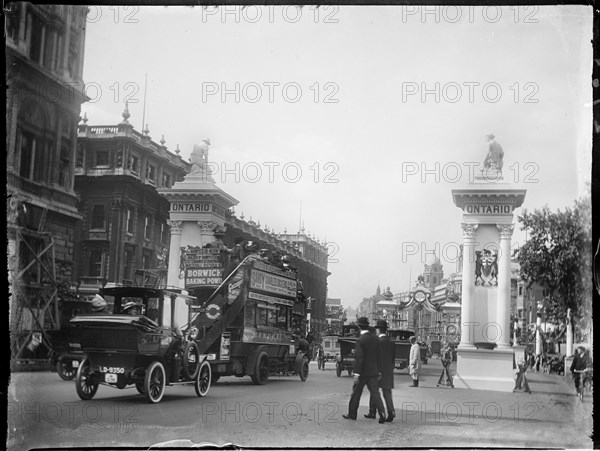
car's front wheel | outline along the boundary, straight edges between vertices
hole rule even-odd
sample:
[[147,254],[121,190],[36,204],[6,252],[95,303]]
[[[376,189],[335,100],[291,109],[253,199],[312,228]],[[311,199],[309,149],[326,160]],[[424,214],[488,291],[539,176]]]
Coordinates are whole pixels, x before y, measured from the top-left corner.
[[196,379],[194,386],[197,396],[202,397],[206,396],[210,388],[211,382],[212,373],[211,368],[209,363],[205,360],[200,366]]

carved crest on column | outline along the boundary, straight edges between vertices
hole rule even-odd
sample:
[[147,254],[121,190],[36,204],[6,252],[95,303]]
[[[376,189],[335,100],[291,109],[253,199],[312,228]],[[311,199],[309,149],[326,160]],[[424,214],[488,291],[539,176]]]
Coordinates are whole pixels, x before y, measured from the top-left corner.
[[496,251],[484,248],[482,251],[476,251],[475,276],[474,286],[497,286],[498,284],[497,278],[498,274],[498,255]]
[[497,224],[497,227],[500,232],[500,238],[503,239],[510,239],[512,235],[514,228],[514,224]]
[[201,228],[202,232],[213,232],[214,230],[218,225],[216,222],[212,221],[198,221],[198,224]]
[[461,223],[461,227],[463,232],[463,238],[474,238],[475,234],[475,230],[477,229],[478,225],[478,224]]
[[183,221],[177,220],[167,220],[167,223],[170,228],[172,234],[173,233],[181,233]]

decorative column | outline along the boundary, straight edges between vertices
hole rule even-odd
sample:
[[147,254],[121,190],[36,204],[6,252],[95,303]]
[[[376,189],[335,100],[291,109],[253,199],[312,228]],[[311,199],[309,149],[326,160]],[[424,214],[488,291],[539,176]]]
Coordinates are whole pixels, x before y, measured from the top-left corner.
[[470,324],[474,323],[473,314],[474,284],[473,276],[475,270],[474,266],[475,244],[475,231],[478,226],[477,224],[461,223],[463,234],[463,258],[462,281],[461,321],[461,337],[460,348],[474,348],[474,338]]
[[542,354],[543,347],[541,333],[541,327],[542,319],[540,314],[538,312],[537,316],[536,325],[536,334],[535,349],[536,357]]
[[573,332],[571,315],[571,311],[569,308],[567,312],[566,327],[567,328],[566,335],[566,357],[570,357],[573,356]]
[[214,221],[208,220],[208,221],[205,220],[197,222],[200,227],[201,239],[201,243],[197,244],[203,247],[207,244],[212,243],[216,240],[214,234],[214,229],[219,225]]
[[500,245],[499,250],[498,273],[497,312],[497,319],[500,330],[500,334],[497,343],[499,349],[510,349],[510,321],[511,299],[511,238],[515,224],[497,224],[500,234]]
[[170,238],[169,259],[168,266],[167,287],[183,287],[181,280],[179,277],[180,270],[181,252],[180,248],[183,222],[175,220],[167,220],[167,224],[169,225],[171,234]]

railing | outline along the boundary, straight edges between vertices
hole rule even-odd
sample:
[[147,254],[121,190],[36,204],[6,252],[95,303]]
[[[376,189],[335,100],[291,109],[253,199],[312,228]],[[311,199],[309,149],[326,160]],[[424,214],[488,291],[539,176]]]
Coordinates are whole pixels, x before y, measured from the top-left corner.
[[114,125],[103,125],[101,126],[88,126],[87,129],[89,133],[96,134],[117,134],[118,132],[118,126]]

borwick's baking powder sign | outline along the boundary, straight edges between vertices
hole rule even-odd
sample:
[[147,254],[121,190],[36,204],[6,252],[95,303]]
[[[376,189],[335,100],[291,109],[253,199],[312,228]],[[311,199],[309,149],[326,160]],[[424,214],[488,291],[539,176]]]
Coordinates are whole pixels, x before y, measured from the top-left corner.
[[220,255],[217,249],[211,248],[193,248],[187,250],[185,256],[185,284],[186,288],[205,286],[218,286],[222,281],[223,266],[220,260]]

